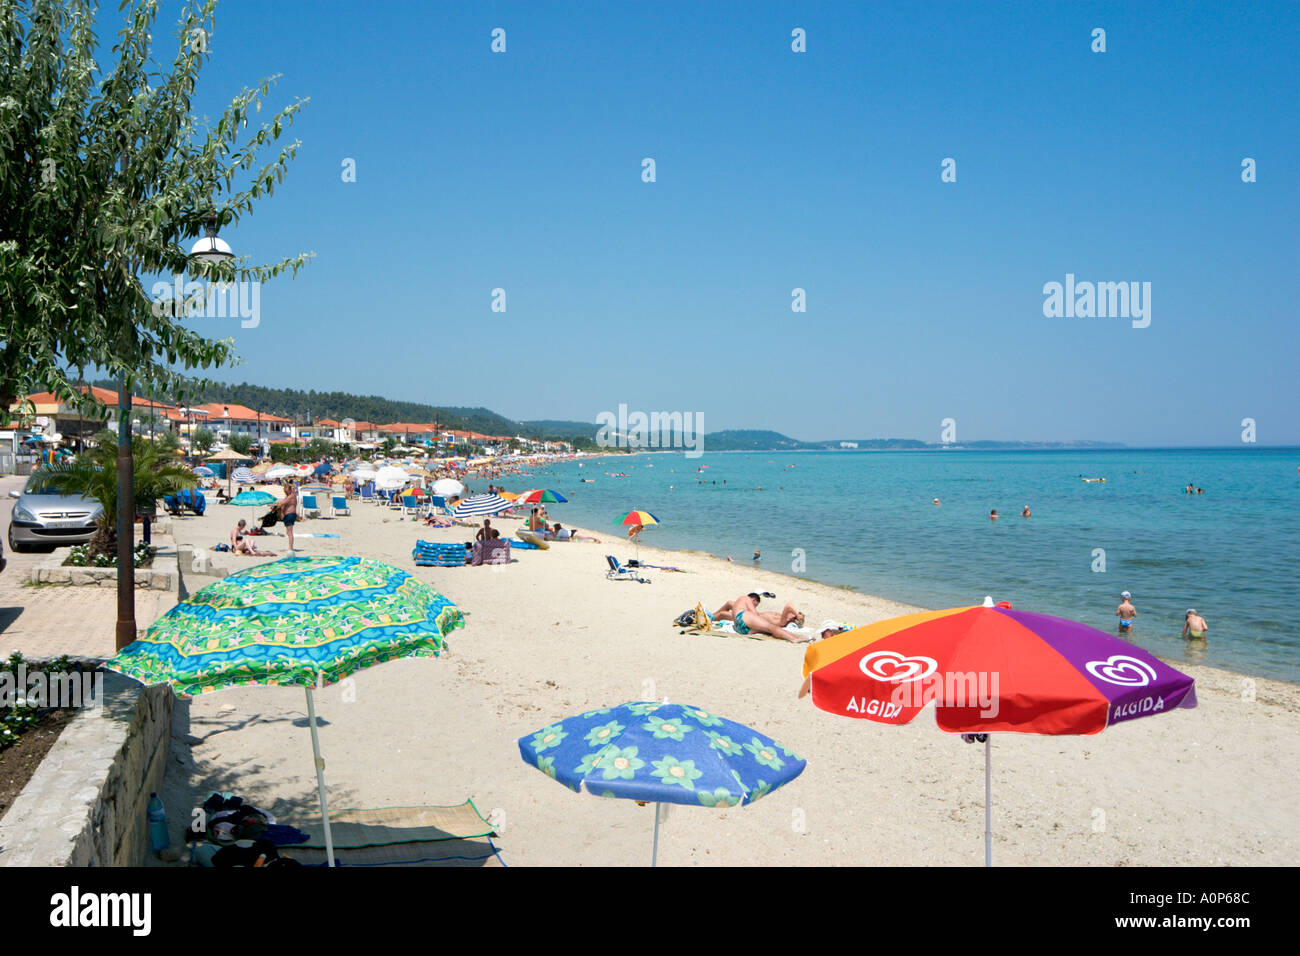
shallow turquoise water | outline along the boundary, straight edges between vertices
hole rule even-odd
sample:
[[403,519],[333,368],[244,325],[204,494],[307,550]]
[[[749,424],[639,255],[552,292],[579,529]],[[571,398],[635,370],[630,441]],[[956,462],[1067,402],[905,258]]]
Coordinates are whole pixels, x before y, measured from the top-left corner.
[[[1139,615],[1132,639],[1157,654],[1300,683],[1300,556],[1300,449],[1246,448],[1241,449],[997,452],[714,453],[690,461],[680,454],[622,456],[539,469],[526,485],[558,488],[571,502],[548,508],[555,520],[609,531],[616,515],[636,507],[654,512],[664,523],[647,532],[647,541],[666,547],[699,549],[747,563],[760,548],[763,568],[791,573],[797,548],[805,555],[804,577],[926,607],[938,608],[979,603],[986,593],[1021,608],[1067,617],[1113,631],[1120,590],[1131,590]],[[1179,637],[1186,608],[1195,607],[1210,625],[1208,646],[1191,648]],[[1182,491],[1189,480],[1207,493],[1189,496]],[[1104,484],[1081,482],[1080,475],[1108,478]],[[607,478],[606,472],[625,471],[629,478]],[[1026,503],[1034,516],[1018,516]],[[992,507],[1004,517],[991,522]]]

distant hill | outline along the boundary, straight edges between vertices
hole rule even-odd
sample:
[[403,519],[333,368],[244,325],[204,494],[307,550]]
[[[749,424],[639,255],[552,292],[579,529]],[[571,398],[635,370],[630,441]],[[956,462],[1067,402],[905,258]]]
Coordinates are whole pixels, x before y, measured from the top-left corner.
[[[327,418],[338,420],[346,418],[383,424],[398,422],[437,423],[445,428],[498,435],[567,441],[584,450],[596,450],[595,438],[600,426],[594,421],[549,420],[515,421],[483,407],[444,407],[341,392],[325,392],[270,388],[249,383],[233,384],[217,383],[186,398],[187,403],[232,402],[306,423]],[[1092,448],[1105,449],[1124,448],[1124,444],[1090,441],[1034,442],[996,441],[973,441],[947,446],[915,439],[886,438],[837,440],[806,442],[770,430],[731,429],[704,434],[703,448],[708,451],[744,451],[845,450],[843,444],[857,445],[857,450],[953,449],[995,450]],[[664,447],[688,447],[680,435],[666,436]],[[103,380],[91,384],[116,391],[116,380]],[[173,397],[157,395],[158,401],[173,402]]]

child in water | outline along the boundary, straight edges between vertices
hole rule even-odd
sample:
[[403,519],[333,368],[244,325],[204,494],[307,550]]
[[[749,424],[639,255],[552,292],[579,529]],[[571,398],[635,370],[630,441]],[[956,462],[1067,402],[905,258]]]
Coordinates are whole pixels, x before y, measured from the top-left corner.
[[1121,633],[1126,633],[1131,629],[1133,622],[1137,615],[1136,609],[1131,602],[1131,594],[1127,591],[1123,591],[1121,595],[1121,602],[1116,610],[1116,616],[1120,618],[1119,623],[1119,628]]

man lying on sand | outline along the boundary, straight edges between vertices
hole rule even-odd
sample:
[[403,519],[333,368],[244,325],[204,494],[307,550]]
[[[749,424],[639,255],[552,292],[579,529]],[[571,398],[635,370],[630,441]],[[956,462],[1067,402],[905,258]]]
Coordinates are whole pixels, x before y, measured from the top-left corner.
[[785,629],[786,625],[793,623],[803,626],[804,615],[787,603],[780,614],[760,612],[756,608],[762,597],[752,591],[722,605],[713,615],[715,619],[732,621],[738,634],[744,635],[754,632],[771,635],[795,643],[806,642],[810,637],[796,635]]

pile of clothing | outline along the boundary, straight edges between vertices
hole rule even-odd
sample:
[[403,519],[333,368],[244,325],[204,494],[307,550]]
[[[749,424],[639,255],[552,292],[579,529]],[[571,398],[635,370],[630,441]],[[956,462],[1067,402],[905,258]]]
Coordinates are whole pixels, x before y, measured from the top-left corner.
[[302,864],[280,854],[279,848],[307,842],[309,835],[292,827],[277,824],[275,817],[269,811],[253,806],[234,794],[213,792],[191,816],[192,821],[187,840],[191,847],[190,865],[216,867],[239,866],[297,866]]

